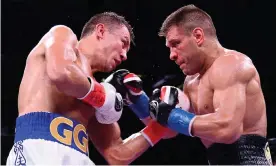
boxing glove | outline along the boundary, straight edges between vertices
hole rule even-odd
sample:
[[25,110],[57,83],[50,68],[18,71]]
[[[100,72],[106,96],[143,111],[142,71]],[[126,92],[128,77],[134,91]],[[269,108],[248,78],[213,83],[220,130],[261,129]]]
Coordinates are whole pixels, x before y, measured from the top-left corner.
[[121,94],[116,92],[116,90],[114,86],[108,83],[99,83],[94,79],[90,77],[88,78],[91,84],[91,86],[89,92],[83,97],[78,99],[83,102],[92,106],[96,109],[96,113],[95,113],[97,120],[101,123],[106,124],[110,124],[118,121],[120,118],[122,114],[123,106],[123,100]]
[[173,130],[186,135],[191,136],[192,136],[191,131],[191,127],[194,120],[196,116],[192,113],[186,111],[184,111],[189,109],[190,105],[190,103],[187,96],[179,89],[175,87],[171,86],[162,86],[161,91],[158,89],[153,91],[153,94],[150,100],[150,116],[163,126],[168,127]]
[[124,101],[124,104],[130,108],[136,115],[141,120],[147,117],[149,117],[149,99],[145,92],[143,91],[142,86],[142,81],[139,76],[133,73],[131,73],[127,70],[125,69],[121,69],[116,71],[106,78],[104,82],[112,84],[116,89],[122,96]]

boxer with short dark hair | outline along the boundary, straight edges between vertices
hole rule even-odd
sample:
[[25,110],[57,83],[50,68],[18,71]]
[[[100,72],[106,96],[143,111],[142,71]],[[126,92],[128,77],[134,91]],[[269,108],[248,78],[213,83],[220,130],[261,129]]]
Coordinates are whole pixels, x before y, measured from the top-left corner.
[[190,98],[191,107],[188,111],[179,108],[175,108],[177,101],[182,99],[178,97],[177,92],[174,87],[166,88],[162,87],[168,97],[167,101],[154,98],[151,102],[153,115],[157,118],[157,121],[163,125],[188,136],[199,137],[207,149],[207,155],[210,164],[235,165],[267,165],[271,164],[271,157],[266,137],[267,131],[266,106],[261,86],[259,74],[250,58],[244,54],[237,51],[228,49],[223,47],[218,40],[215,27],[210,16],[203,10],[193,5],[188,5],[180,8],[169,15],[164,21],[158,35],[166,37],[166,45],[170,50],[170,59],[175,62],[186,76],[183,87],[184,93]]
[[[144,129],[124,140],[120,137],[120,128],[117,122],[121,116],[123,107],[123,97],[115,88],[112,84],[106,81],[101,83],[97,82],[93,76],[95,72],[110,72],[123,61],[127,59],[127,53],[133,40],[133,34],[132,29],[124,17],[118,15],[112,12],[106,12],[95,15],[85,24],[80,41],[69,27],[62,25],[58,25],[53,27],[45,34],[37,45],[33,49],[28,56],[24,73],[20,87],[18,101],[19,115],[16,121],[16,130],[14,144],[9,154],[6,165],[95,165],[88,157],[88,144],[89,138],[109,164],[128,164],[137,158],[146,150],[161,140],[169,129],[161,126],[156,121],[150,121]],[[139,93],[135,95],[144,101],[132,101],[131,107],[144,102],[143,107],[144,113],[138,115],[142,118],[146,118],[149,116],[148,99],[146,95],[139,97],[142,93],[141,85],[141,80],[134,74],[127,72],[122,79],[126,84],[133,82],[139,82],[127,88],[139,90]]]

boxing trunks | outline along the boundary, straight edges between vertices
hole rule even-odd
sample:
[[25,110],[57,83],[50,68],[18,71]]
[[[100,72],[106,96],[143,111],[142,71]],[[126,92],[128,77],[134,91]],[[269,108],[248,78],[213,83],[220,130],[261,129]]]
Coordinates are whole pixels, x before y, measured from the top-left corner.
[[81,124],[73,119],[67,118],[58,114],[45,112],[32,112],[19,117],[16,120],[16,128],[14,144],[11,150],[7,159],[7,165],[96,165],[89,159],[88,152],[88,137],[86,132],[86,128]]
[[271,155],[270,152],[267,140],[266,138],[258,135],[242,135],[237,141],[231,144],[225,144],[215,143],[210,146],[207,150],[207,154],[208,160],[210,165],[272,165]]

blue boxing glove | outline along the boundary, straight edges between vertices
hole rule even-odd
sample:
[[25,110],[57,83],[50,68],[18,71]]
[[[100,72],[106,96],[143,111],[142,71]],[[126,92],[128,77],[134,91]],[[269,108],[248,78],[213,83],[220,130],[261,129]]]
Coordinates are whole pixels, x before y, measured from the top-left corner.
[[129,72],[128,70],[124,69],[120,69],[111,74],[104,82],[111,83],[122,96],[124,100],[124,105],[127,105],[136,115],[141,120],[146,118],[149,117],[149,99],[145,92],[143,91],[142,86],[142,81],[138,75]]
[[152,97],[150,101],[150,114],[152,118],[157,120],[160,124],[173,130],[186,135],[188,136],[192,136],[191,130],[192,124],[195,118],[195,114],[185,111],[185,110],[189,109],[190,105],[188,98],[181,90],[175,87],[171,86],[162,86],[161,91],[159,90],[155,90]]
[[173,109],[172,109],[170,114],[168,118],[168,124],[167,126],[171,129],[180,133],[184,134],[188,136],[192,136],[193,137],[191,130],[192,126],[192,124],[195,118],[195,114],[188,112],[179,108],[175,108]]

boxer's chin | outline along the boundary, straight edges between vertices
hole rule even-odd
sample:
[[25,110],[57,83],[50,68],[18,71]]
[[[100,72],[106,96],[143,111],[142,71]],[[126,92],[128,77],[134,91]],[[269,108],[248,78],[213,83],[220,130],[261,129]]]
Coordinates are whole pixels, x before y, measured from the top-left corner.
[[186,75],[195,75],[197,72],[189,70],[182,70],[183,74]]
[[111,72],[117,67],[115,65],[115,67],[112,65],[108,65],[104,66],[101,70],[101,72],[108,72],[106,73]]
[[191,75],[189,71],[186,69],[182,69],[183,74],[186,75]]
[[110,72],[116,69],[117,65],[116,65],[115,61],[112,61],[106,65],[106,72]]

